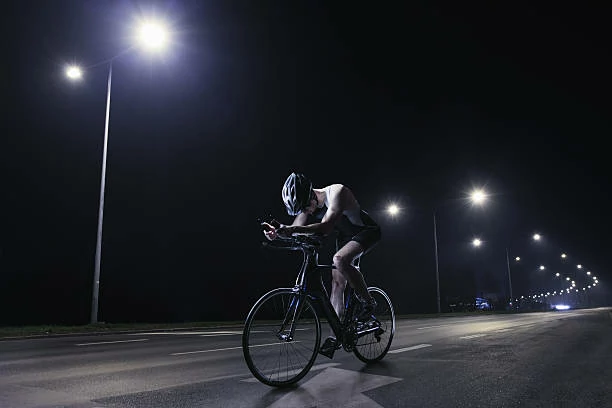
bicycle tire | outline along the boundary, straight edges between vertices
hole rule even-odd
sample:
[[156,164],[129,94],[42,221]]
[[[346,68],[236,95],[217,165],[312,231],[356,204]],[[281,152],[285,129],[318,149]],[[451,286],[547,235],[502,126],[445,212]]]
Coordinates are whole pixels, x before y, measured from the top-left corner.
[[[268,386],[281,387],[288,386],[297,382],[307,374],[317,358],[321,335],[320,320],[309,298],[288,288],[280,288],[271,291],[262,296],[253,306],[246,319],[242,337],[242,345],[244,357],[247,365],[252,374],[260,381]],[[289,339],[281,337],[289,335],[290,324],[283,328],[285,317],[295,315],[294,322],[295,329],[293,337]],[[297,316],[295,307],[301,302]]]
[[382,334],[374,332],[370,333],[358,338],[353,350],[353,353],[362,361],[366,363],[370,363],[381,360],[387,353],[391,345],[395,330],[395,316],[393,307],[390,298],[382,289],[375,287],[369,287],[368,292],[373,296],[377,303],[376,307],[373,314],[380,323],[380,328],[385,331]]

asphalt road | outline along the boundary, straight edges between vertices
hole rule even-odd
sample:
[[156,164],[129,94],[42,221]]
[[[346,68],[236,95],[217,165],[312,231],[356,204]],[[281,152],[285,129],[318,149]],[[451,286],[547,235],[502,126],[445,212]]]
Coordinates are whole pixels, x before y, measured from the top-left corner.
[[396,334],[390,352],[382,362],[367,366],[351,354],[339,350],[332,360],[320,356],[309,374],[293,388],[280,390],[263,385],[252,377],[244,362],[241,349],[241,327],[231,328],[122,334],[80,335],[0,341],[0,408],[38,407],[293,407],[360,407],[612,407],[612,310],[604,309],[523,314],[425,318],[398,320]]

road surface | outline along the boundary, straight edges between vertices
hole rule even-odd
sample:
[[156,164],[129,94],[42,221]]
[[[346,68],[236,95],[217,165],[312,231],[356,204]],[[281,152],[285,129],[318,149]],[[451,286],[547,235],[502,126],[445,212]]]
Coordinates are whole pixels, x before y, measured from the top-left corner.
[[280,390],[263,385],[253,378],[243,360],[240,327],[211,329],[91,335],[74,335],[0,341],[0,408],[45,407],[165,407],[284,407],[335,407],[445,407],[612,407],[612,311],[606,307],[600,309],[539,313],[398,319],[396,333],[390,352],[382,362],[368,366],[344,351],[338,351],[332,360],[319,356],[311,372],[293,388]]

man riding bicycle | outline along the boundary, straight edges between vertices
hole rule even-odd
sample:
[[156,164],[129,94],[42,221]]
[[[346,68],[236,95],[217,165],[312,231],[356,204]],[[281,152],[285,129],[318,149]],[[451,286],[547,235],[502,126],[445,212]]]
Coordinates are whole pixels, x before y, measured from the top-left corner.
[[[302,174],[292,173],[286,180],[282,190],[282,198],[289,215],[296,216],[291,226],[281,225],[276,227],[264,222],[266,239],[273,240],[280,236],[289,236],[295,233],[308,233],[329,234],[334,230],[338,231],[337,250],[333,257],[332,284],[330,301],[338,317],[342,320],[344,308],[344,292],[348,281],[363,306],[358,319],[364,321],[371,318],[372,313],[376,306],[376,302],[368,292],[364,278],[360,271],[353,265],[353,261],[368,251],[380,240],[381,234],[379,226],[361,207],[350,189],[341,184],[334,184],[321,188],[313,188],[311,181]],[[330,358],[334,351],[339,345],[334,337],[329,337],[319,351]],[[319,222],[307,224],[310,215]]]

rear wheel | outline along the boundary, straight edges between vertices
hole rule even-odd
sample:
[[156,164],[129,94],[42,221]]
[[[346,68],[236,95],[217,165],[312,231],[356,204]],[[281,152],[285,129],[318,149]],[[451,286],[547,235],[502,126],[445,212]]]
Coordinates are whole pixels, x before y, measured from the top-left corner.
[[290,385],[298,381],[306,375],[316,359],[321,336],[320,322],[311,302],[306,296],[286,287],[272,291],[266,294],[255,303],[248,316],[245,323],[242,339],[243,352],[246,363],[252,373],[258,380],[267,385],[280,387]]
[[381,288],[371,287],[367,290],[376,301],[377,305],[373,313],[375,318],[373,322],[366,323],[360,330],[367,333],[359,336],[353,350],[354,354],[362,361],[368,363],[381,360],[387,353],[391,345],[395,330],[395,317],[394,310],[389,297]]

